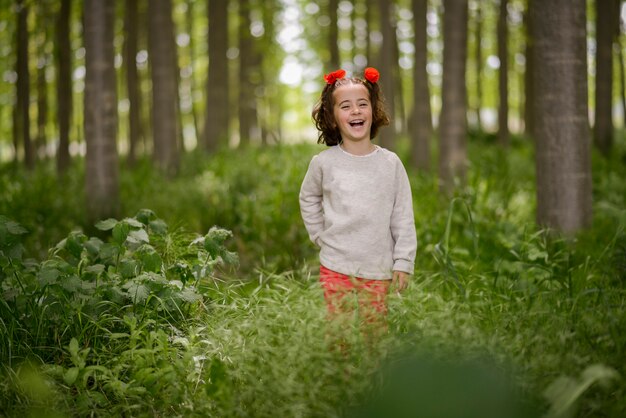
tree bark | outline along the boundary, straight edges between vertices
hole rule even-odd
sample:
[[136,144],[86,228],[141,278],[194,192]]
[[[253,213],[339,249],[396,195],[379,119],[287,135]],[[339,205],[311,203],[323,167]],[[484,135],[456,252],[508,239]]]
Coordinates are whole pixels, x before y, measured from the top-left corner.
[[595,108],[594,127],[593,131],[594,135],[594,142],[596,146],[604,156],[608,156],[612,148],[613,142],[612,104],[613,88],[613,56],[612,51],[615,32],[614,27],[615,19],[613,15],[615,11],[613,4],[614,0],[595,0],[596,12],[596,65],[595,88]]
[[188,52],[190,72],[187,79],[187,84],[190,103],[190,111],[193,122],[195,136],[198,141],[200,140],[200,128],[199,126],[196,106],[194,98],[196,90],[195,73],[194,63],[196,59],[195,54],[194,18],[195,16],[193,5],[194,5],[194,1],[187,1],[186,21],[187,29],[189,37]]
[[[626,126],[626,72],[624,66],[624,56],[622,47],[621,36],[622,29],[623,25],[623,21],[620,17],[619,13],[617,13],[617,18],[619,22],[616,27],[616,38],[615,40],[618,53],[618,61],[619,75],[620,85],[619,92],[620,101],[622,106],[622,110],[623,126]],[[620,3],[616,2],[619,11]]]
[[22,143],[24,154],[24,162],[27,168],[32,169],[35,164],[35,157],[30,132],[30,118],[29,114],[30,102],[30,88],[29,59],[28,18],[28,13],[29,9],[24,0],[18,0],[17,5],[17,50],[16,71],[18,76],[17,85],[17,102],[16,109],[18,113],[18,127],[17,131],[19,139],[16,143]]
[[394,69],[397,64],[394,65],[394,42],[393,29],[390,11],[392,5],[386,0],[378,0],[378,8],[380,19],[380,28],[383,40],[378,56],[378,64],[381,75],[380,82],[382,91],[385,97],[386,107],[392,121],[390,126],[382,129],[379,134],[380,138],[380,145],[385,148],[392,150],[395,148],[395,124],[393,120],[395,116],[395,92]]
[[84,34],[86,74],[84,100],[84,126],[86,142],[86,191],[88,219],[93,222],[108,217],[116,217],[119,213],[118,156],[116,140],[118,121],[117,114],[116,71],[114,65],[114,25],[115,11],[113,2],[97,0],[84,0]]
[[479,3],[476,12],[475,41],[475,55],[474,59],[476,76],[476,110],[475,108],[477,127],[478,131],[482,131],[482,120],[481,116],[482,102],[482,70],[483,66],[482,49],[482,34],[483,16],[481,6]]
[[70,131],[73,107],[72,104],[72,65],[71,56],[70,33],[71,0],[61,0],[60,10],[57,19],[56,30],[57,52],[56,50],[57,66],[57,120],[59,132],[59,142],[56,155],[57,172],[60,174],[64,173],[69,168],[71,160],[69,151]]
[[175,175],[179,168],[179,143],[177,123],[178,97],[176,55],[171,0],[150,0],[148,9],[149,21],[149,53],[151,65],[152,83],[153,108],[152,119],[154,146],[154,157],[159,168],[169,175]]
[[525,38],[525,59],[524,82],[524,127],[525,135],[528,137],[534,138],[534,132],[533,123],[535,116],[533,116],[534,111],[533,106],[534,101],[533,92],[533,88],[534,82],[533,78],[534,70],[534,51],[531,27],[532,25],[530,11],[534,0],[528,0],[527,7],[524,16]]
[[206,150],[213,151],[222,146],[228,144],[229,132],[229,89],[227,52],[228,46],[228,0],[208,0],[208,49],[209,59],[207,85],[207,96],[204,133]]
[[136,62],[136,58],[138,50],[138,0],[125,0],[125,15],[124,26],[125,30],[124,45],[124,58],[126,74],[126,84],[129,103],[129,126],[128,139],[129,143],[128,162],[131,166],[135,162],[137,154],[137,147],[140,141],[141,133],[141,112],[140,103],[141,97],[139,87],[139,77]]
[[35,155],[38,158],[46,158],[46,154],[47,136],[46,131],[48,119],[48,100],[46,74],[49,56],[48,49],[49,33],[48,31],[50,27],[49,22],[48,11],[44,3],[37,4],[38,10],[37,20],[42,32],[39,38],[38,47],[37,82],[37,137]]
[[338,44],[338,0],[329,0],[329,7],[328,11],[330,19],[328,43],[330,54],[330,71],[334,71],[340,67],[340,56]]
[[430,101],[430,94],[428,80],[428,74],[426,70],[428,50],[427,45],[427,0],[412,0],[415,57],[413,71],[413,107],[409,125],[411,142],[411,165],[424,172],[430,172],[430,139],[432,132],[432,121]]
[[247,145],[251,143],[253,138],[256,140],[258,136],[257,115],[255,88],[253,81],[255,70],[254,44],[250,30],[250,26],[251,22],[250,15],[251,8],[249,0],[239,0],[239,60],[240,64],[239,75],[239,127],[240,145]]
[[467,163],[466,136],[467,132],[466,111],[466,90],[465,75],[467,51],[467,25],[468,9],[467,0],[444,0],[444,19],[443,23],[444,39],[442,92],[442,107],[439,128],[440,132],[439,165],[440,189],[448,195],[453,192],[456,178],[464,183]]
[[500,0],[499,9],[499,15],[497,27],[498,51],[498,55],[500,63],[498,74],[499,103],[498,110],[498,130],[497,137],[498,143],[502,146],[509,146],[509,137],[508,116],[509,112],[508,101],[508,41],[507,18],[507,0]]
[[532,35],[534,42],[534,100],[535,114],[534,128],[536,139],[537,213],[537,224],[569,234],[590,225],[592,217],[592,203],[590,150],[591,142],[587,111],[588,107],[586,47],[586,13],[585,0],[555,0],[548,2],[533,2],[531,11]]

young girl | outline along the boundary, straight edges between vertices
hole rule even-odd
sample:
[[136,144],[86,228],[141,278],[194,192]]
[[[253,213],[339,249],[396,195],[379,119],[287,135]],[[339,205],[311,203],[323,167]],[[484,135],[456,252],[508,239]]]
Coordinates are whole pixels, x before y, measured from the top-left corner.
[[413,271],[417,244],[413,213],[411,190],[407,174],[397,155],[372,143],[380,127],[390,124],[384,108],[384,101],[378,84],[379,72],[372,68],[366,68],[363,78],[345,78],[345,70],[338,70],[324,76],[326,84],[312,114],[319,133],[318,142],[330,147],[313,157],[302,184],[299,198],[302,217],[311,241],[320,247],[320,280],[330,314],[347,312],[345,296],[354,292],[358,300],[359,309],[366,322],[384,316],[387,310],[385,297],[391,287],[400,291],[404,290]]

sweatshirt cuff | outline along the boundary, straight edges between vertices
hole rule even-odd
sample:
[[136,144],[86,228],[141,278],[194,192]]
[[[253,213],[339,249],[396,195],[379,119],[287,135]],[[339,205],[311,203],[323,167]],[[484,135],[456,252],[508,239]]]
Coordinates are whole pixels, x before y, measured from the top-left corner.
[[400,271],[405,272],[409,274],[413,274],[414,270],[414,263],[412,263],[406,260],[405,260],[400,259],[395,261],[393,267],[393,271]]

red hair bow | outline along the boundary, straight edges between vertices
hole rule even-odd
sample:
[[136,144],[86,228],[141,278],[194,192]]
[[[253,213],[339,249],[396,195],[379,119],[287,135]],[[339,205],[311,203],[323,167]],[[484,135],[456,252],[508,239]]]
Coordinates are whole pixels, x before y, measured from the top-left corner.
[[324,78],[327,84],[334,84],[336,80],[344,78],[346,71],[342,69],[340,69],[335,71],[328,74],[324,75]]
[[372,83],[376,83],[379,79],[380,76],[379,71],[372,67],[369,67],[364,70],[364,75],[365,79],[366,79]]

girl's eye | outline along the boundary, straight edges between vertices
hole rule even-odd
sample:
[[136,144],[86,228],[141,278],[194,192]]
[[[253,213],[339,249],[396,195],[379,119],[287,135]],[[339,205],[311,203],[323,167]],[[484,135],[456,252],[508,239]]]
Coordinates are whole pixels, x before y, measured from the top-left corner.
[[361,102],[360,107],[366,107],[369,105],[366,103],[362,103]]
[[349,108],[349,106],[342,106],[341,109],[344,110],[348,110]]

